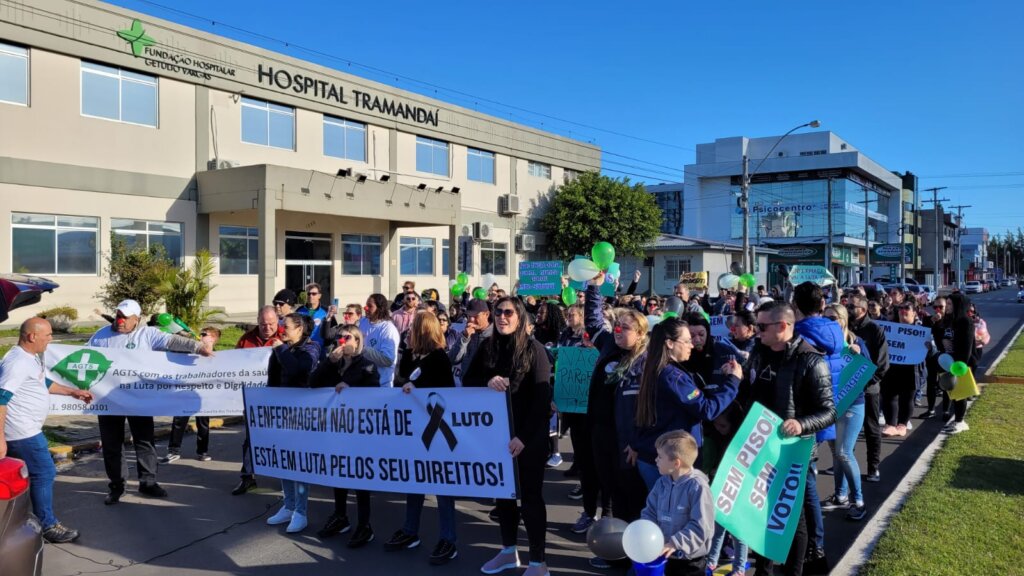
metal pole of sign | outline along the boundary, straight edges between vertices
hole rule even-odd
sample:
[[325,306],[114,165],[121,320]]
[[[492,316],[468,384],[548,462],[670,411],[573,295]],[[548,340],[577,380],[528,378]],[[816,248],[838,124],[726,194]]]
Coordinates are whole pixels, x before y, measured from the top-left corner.
[[869,235],[869,190],[865,185],[864,190],[865,231],[864,235],[865,239],[865,277],[864,282],[871,282],[872,280],[871,274],[870,253],[871,249]]
[[749,167],[749,158],[745,153],[742,158],[742,172],[741,191],[740,206],[742,210],[743,220],[742,243],[743,241],[743,268],[745,273],[752,273],[751,263],[749,258],[750,244],[749,224],[750,220],[749,201],[750,176],[748,171]]
[[832,208],[833,188],[833,180],[830,176],[827,180],[827,243],[825,257],[825,268],[831,272],[832,268],[833,234]]

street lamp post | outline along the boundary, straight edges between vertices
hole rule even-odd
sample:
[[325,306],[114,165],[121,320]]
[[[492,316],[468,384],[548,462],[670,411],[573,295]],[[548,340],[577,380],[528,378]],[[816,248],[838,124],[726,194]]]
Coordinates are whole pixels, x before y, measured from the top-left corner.
[[758,171],[765,161],[785,138],[797,130],[807,127],[816,128],[820,126],[818,119],[807,123],[796,126],[781,136],[753,170],[749,172],[749,157],[744,153],[742,157],[743,174],[742,172],[740,206],[742,210],[743,220],[743,249],[744,271],[748,273],[753,273],[755,260],[754,247],[750,245],[749,223],[750,225],[749,192],[751,179]]

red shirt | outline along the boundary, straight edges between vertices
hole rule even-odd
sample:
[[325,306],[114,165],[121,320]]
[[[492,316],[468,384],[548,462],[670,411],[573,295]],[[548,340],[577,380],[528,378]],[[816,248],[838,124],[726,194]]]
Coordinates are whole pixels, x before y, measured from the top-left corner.
[[244,348],[268,347],[280,340],[278,334],[276,333],[269,338],[265,340],[259,335],[259,328],[253,328],[253,329],[245,333],[237,343],[235,347],[239,349]]

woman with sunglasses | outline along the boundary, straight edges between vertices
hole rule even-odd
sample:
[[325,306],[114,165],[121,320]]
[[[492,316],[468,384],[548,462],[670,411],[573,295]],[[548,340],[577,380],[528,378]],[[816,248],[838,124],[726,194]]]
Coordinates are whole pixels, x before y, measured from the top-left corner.
[[451,327],[451,320],[448,313],[444,312],[438,312],[436,316],[442,332],[445,343],[445,351],[450,352],[453,347],[459,342],[459,335],[457,331]]
[[[274,343],[268,366],[268,387],[309,388],[310,378],[316,367],[320,354],[320,348],[311,338],[314,326],[312,318],[298,313],[291,313],[284,317],[282,325],[284,332],[279,341]],[[284,503],[279,511],[266,520],[267,524],[272,525],[288,524],[286,533],[298,533],[305,529],[308,524],[307,517],[307,508],[309,485],[302,482],[281,479]]]
[[398,358],[400,335],[395,325],[391,320],[391,316],[388,299],[382,294],[377,293],[369,296],[364,309],[366,314],[360,321],[359,327],[364,336],[364,346],[363,355],[377,366],[380,378],[379,383],[381,387],[393,387],[395,365]]
[[[647,350],[649,325],[646,316],[634,310],[614,309],[610,329],[604,322],[600,289],[606,279],[602,272],[587,286],[585,302],[585,329],[600,352],[591,380],[588,395],[587,418],[591,436],[592,453],[600,491],[611,496],[614,517],[629,521],[637,519],[645,504],[645,486],[636,466],[634,413],[636,396]],[[595,558],[590,564],[600,567],[607,564]]]
[[480,569],[484,574],[493,574],[520,566],[516,545],[520,515],[529,537],[530,562],[524,576],[548,576],[545,554],[547,516],[542,492],[545,466],[548,455],[548,435],[552,390],[550,385],[551,365],[544,347],[527,333],[527,313],[521,301],[507,297],[497,300],[494,306],[494,333],[482,342],[463,379],[465,386],[486,387],[498,392],[508,394],[512,417],[512,437],[507,448],[518,464],[520,487],[521,512],[515,500],[498,500],[496,504],[503,549]]
[[[925,362],[913,365],[891,363],[881,382],[881,393],[882,411],[886,424],[880,433],[885,437],[906,437],[915,394],[918,388],[926,385]],[[912,302],[905,300],[893,308],[899,324],[921,325]]]
[[[820,504],[823,512],[849,507],[848,518],[855,521],[863,519],[866,514],[859,465],[853,452],[864,423],[865,409],[865,397],[862,390],[846,412],[837,416],[836,425],[836,439],[828,441],[833,455],[834,494]],[[838,323],[842,331],[845,344],[853,352],[868,357],[868,348],[864,341],[853,333],[849,328],[849,312],[843,304],[834,303],[826,306],[822,316]]]
[[[398,371],[398,379],[404,383],[402,390],[407,394],[417,388],[451,388],[455,386],[451,364],[445,349],[445,342],[440,322],[434,314],[422,312],[414,318],[409,333],[409,348],[407,353],[402,355]],[[429,557],[430,565],[442,565],[457,557],[455,519],[455,499],[449,496],[436,496],[438,515],[440,526],[440,538]],[[425,498],[423,494],[406,494],[406,516],[404,526],[395,532],[384,545],[385,551],[395,551],[419,547],[419,525]]]
[[[311,387],[334,387],[337,393],[341,393],[346,389],[352,387],[378,387],[380,379],[377,366],[363,355],[364,348],[363,333],[354,325],[345,325],[340,327],[332,350],[320,364],[311,379]],[[373,531],[370,525],[370,510],[371,492],[364,490],[355,490],[357,505],[357,526],[348,544],[351,549],[360,547],[373,540]],[[324,526],[317,534],[321,539],[350,531],[351,526],[346,509],[348,489],[342,488],[334,488],[334,511],[328,518]]]

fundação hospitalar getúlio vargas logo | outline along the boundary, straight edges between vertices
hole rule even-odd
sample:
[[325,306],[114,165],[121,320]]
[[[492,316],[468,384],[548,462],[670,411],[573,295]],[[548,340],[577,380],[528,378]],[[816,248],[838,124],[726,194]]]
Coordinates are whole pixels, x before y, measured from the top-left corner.
[[83,390],[87,390],[94,384],[102,380],[113,363],[100,353],[95,350],[82,349],[74,352],[65,357],[56,364],[52,370],[63,377],[70,383]]
[[138,57],[142,55],[145,48],[156,44],[155,40],[146,34],[144,29],[140,20],[134,19],[130,28],[117,31],[115,34],[130,44],[134,56]]

